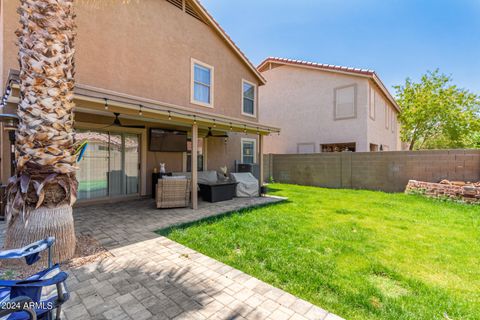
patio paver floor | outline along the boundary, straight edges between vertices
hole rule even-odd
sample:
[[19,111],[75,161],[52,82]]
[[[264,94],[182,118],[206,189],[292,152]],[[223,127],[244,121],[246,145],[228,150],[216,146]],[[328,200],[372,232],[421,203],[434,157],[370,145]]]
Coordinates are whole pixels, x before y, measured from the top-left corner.
[[[94,237],[112,253],[112,257],[71,270],[68,282],[71,297],[64,310],[66,320],[101,319],[240,319],[298,320],[313,319],[332,320],[341,318],[322,309],[220,262],[154,233],[156,230],[248,207],[277,202],[277,198],[264,198],[238,199],[215,204],[201,203],[198,211],[187,209],[156,210],[152,200],[140,200],[75,208],[74,213],[77,233]],[[4,225],[0,224],[0,244],[3,233]]]

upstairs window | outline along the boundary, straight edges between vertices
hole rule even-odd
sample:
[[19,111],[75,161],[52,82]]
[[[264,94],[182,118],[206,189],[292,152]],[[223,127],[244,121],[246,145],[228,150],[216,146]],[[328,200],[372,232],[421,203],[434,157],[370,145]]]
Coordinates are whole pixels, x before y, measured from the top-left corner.
[[387,103],[385,102],[384,101],[385,117],[385,127],[388,131],[389,128],[390,122],[390,109]]
[[375,120],[375,90],[372,86],[370,89],[370,98],[369,111],[369,115],[372,120]]
[[255,116],[256,94],[256,86],[252,83],[249,82],[243,79],[242,84],[242,114],[250,116]]
[[357,93],[356,85],[351,85],[343,87],[334,88],[334,119],[336,120],[356,118],[356,91]]
[[192,59],[192,84],[191,103],[208,107],[213,107],[213,87],[214,69],[213,67],[198,61]]
[[391,129],[392,133],[394,133],[396,129],[396,115],[394,110],[392,109],[391,115],[392,113],[391,120]]

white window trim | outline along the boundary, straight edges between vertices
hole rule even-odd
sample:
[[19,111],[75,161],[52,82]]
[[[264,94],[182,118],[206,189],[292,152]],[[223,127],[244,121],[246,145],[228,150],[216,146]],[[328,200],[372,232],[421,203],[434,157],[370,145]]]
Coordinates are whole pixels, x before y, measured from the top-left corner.
[[[376,96],[376,92],[375,90],[371,85],[370,90],[370,100],[369,111],[369,115],[370,119],[375,120],[376,118],[376,100],[375,102]],[[373,112],[373,117],[372,114],[372,110]]]
[[[241,86],[241,114],[249,117],[256,118],[257,116],[257,93],[258,91],[257,86],[256,84],[244,79],[242,79]],[[254,87],[254,112],[255,113],[251,114],[244,112],[244,87],[243,89],[244,83],[251,85]]]
[[394,133],[395,118],[395,114],[393,110],[391,112],[391,117],[390,121],[391,119],[390,128],[392,133]]
[[385,117],[385,126],[386,130],[389,130],[390,126],[390,108],[387,103],[388,102],[384,101]]
[[[214,67],[198,60],[193,58],[191,58],[191,81],[190,85],[191,89],[191,97],[190,101],[192,105],[193,104],[205,107],[214,108]],[[200,101],[196,101],[194,97],[194,70],[195,64],[197,64],[203,67],[207,68],[211,70],[211,74],[210,95],[210,103],[205,103]]]
[[241,138],[241,160],[243,164],[244,155],[243,150],[243,146],[244,142],[253,142],[254,148],[253,161],[254,165],[257,161],[257,143],[256,139],[248,138]]
[[[342,120],[355,119],[357,118],[357,84],[355,83],[353,84],[347,85],[334,88],[333,107],[333,117],[334,121]],[[349,116],[337,117],[337,91],[343,89],[349,88],[351,87],[355,88],[354,89],[354,96],[353,115]]]
[[313,142],[309,143],[297,143],[297,154],[300,154],[300,148],[303,146],[313,146],[313,152],[311,153],[316,153],[316,144]]

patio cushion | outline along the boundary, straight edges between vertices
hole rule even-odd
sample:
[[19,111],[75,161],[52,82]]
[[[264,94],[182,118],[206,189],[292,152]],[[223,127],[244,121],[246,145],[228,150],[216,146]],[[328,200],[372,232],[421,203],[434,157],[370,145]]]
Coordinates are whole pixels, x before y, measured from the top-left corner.
[[185,176],[165,176],[161,179],[170,180],[185,180],[188,178]]
[[218,179],[217,176],[217,172],[215,171],[201,171],[203,172],[198,172],[198,183],[205,183],[207,184],[216,183]]
[[232,181],[237,182],[236,195],[238,197],[259,197],[259,184],[257,179],[250,173],[232,173],[230,174]]
[[[213,170],[209,170],[211,171],[199,171],[197,174],[197,183],[202,184],[210,184],[215,183],[218,181],[217,172]],[[183,176],[189,178],[187,179],[191,179],[191,173],[189,172],[175,172],[171,175],[176,176]]]

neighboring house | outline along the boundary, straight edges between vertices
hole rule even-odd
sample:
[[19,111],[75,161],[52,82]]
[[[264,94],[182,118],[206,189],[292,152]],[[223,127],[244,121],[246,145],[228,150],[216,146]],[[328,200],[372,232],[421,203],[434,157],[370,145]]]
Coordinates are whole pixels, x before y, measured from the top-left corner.
[[[76,1],[77,28],[76,51],[75,123],[79,138],[91,141],[78,173],[81,200],[110,199],[114,197],[135,197],[151,194],[152,171],[164,162],[168,172],[207,170],[217,170],[226,164],[231,172],[236,162],[258,163],[261,169],[262,136],[280,130],[258,122],[258,88],[265,83],[264,78],[201,5],[197,0],[146,0],[142,1]],[[15,30],[18,26],[17,1],[3,1],[1,11],[0,80],[4,87],[12,86],[13,91],[3,112],[14,113],[18,100],[18,67]],[[188,149],[175,152],[154,152],[149,148],[150,128],[188,132]],[[11,144],[6,133],[1,129],[2,156],[1,181],[5,184],[11,174]],[[192,168],[192,152],[198,149],[197,167]],[[118,113],[121,126],[114,124],[114,112]]]
[[257,68],[267,80],[267,85],[260,88],[260,120],[282,128],[281,136],[273,135],[265,139],[264,153],[285,154],[347,151],[363,152],[374,151],[389,151],[400,150],[398,115],[400,108],[374,71],[329,65],[279,58],[267,58]]

